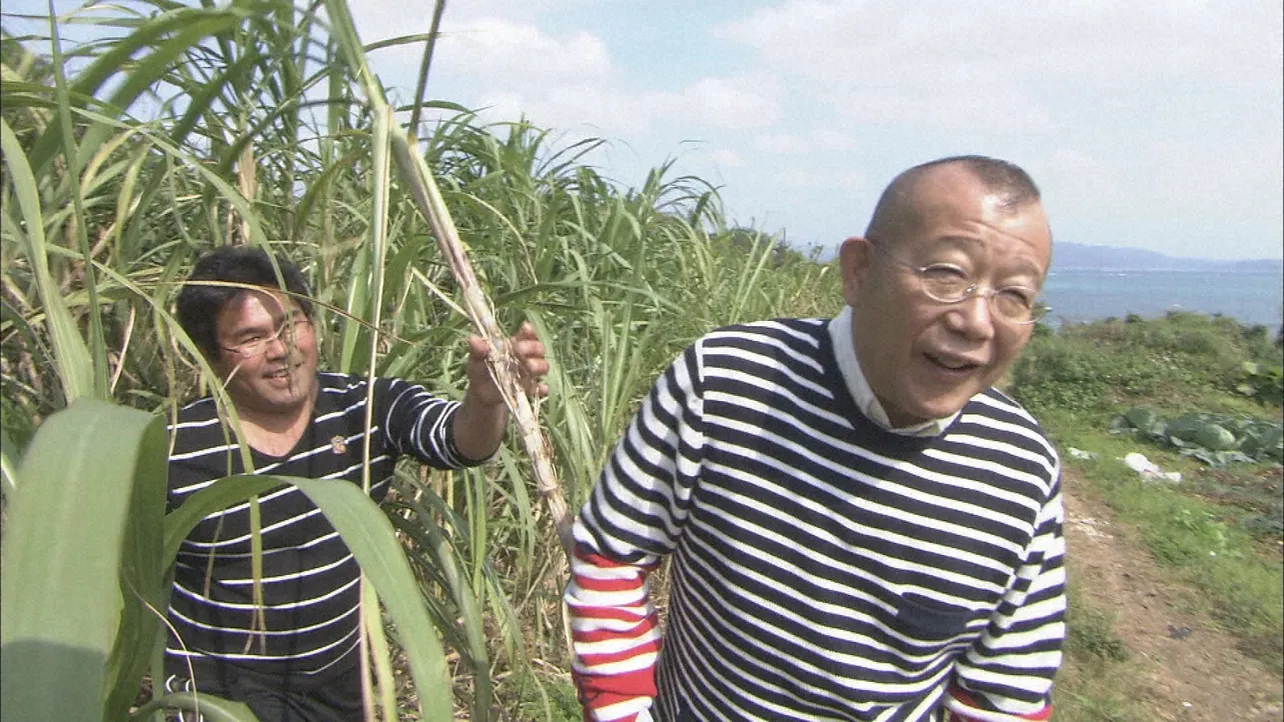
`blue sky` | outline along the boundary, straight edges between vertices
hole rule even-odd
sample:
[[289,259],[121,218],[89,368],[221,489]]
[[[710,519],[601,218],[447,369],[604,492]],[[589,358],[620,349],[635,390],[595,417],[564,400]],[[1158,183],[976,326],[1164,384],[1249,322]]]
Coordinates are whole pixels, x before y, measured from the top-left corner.
[[[1139,247],[1177,256],[1217,258],[1282,258],[1284,252],[1284,17],[1278,1],[1070,0],[1054,3],[978,0],[867,1],[787,0],[772,1],[450,0],[429,83],[429,95],[483,110],[483,120],[512,120],[523,114],[567,143],[586,137],[605,137],[610,145],[589,158],[607,175],[625,184],[638,184],[648,169],[674,157],[676,173],[693,173],[717,185],[733,220],[783,234],[795,246],[830,245],[862,232],[881,188],[901,169],[944,155],[981,152],[1024,165],[1042,188],[1056,239],[1082,243]],[[428,31],[432,3],[401,0],[349,0],[364,41]],[[381,50],[371,58],[383,81],[410,98],[418,66],[418,47]]]

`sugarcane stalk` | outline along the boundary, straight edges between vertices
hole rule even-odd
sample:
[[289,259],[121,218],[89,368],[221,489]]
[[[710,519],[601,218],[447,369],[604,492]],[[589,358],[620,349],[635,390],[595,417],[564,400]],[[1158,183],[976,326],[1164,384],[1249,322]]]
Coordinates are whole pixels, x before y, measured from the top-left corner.
[[568,555],[572,549],[571,520],[558,475],[552,461],[552,447],[543,431],[531,402],[521,383],[517,361],[511,350],[508,337],[497,323],[489,300],[479,284],[452,218],[427,163],[411,141],[411,136],[395,133],[393,137],[394,158],[402,177],[415,201],[428,220],[461,291],[464,308],[478,333],[490,344],[492,351],[487,360],[487,365],[513,418],[523,445],[531,460],[536,489],[547,505],[561,544]]
[[[395,132],[391,134],[394,161],[404,182],[422,213],[426,216],[463,295],[464,307],[479,335],[489,343],[492,350],[487,365],[517,426],[524,447],[531,460],[537,490],[547,505],[562,546],[569,556],[573,547],[570,516],[552,460],[552,448],[541,428],[534,410],[520,382],[516,362],[506,336],[496,322],[490,302],[480,287],[451,216],[442,198],[432,173],[419,150],[414,128],[408,133]],[[381,85],[370,68],[347,6],[342,0],[325,0],[333,34],[337,37],[376,115],[391,112]]]

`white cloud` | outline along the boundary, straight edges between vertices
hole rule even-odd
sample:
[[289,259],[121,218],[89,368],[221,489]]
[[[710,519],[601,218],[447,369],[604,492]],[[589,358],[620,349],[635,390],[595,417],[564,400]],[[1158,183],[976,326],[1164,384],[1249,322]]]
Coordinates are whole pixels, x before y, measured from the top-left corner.
[[440,61],[437,72],[453,75],[463,75],[480,82],[515,87],[599,84],[611,77],[612,70],[606,47],[599,37],[583,31],[557,37],[545,33],[534,25],[496,18],[482,18],[477,20],[451,26],[443,35],[439,43]]
[[1037,176],[1065,178],[1073,178],[1076,186],[1093,188],[1096,193],[1109,194],[1119,189],[1118,178],[1122,170],[1115,163],[1087,151],[1076,148],[1058,148],[1049,153],[1047,157],[1032,163],[1032,171]]
[[858,148],[855,140],[849,135],[827,129],[819,129],[804,135],[793,133],[773,133],[761,134],[754,137],[753,144],[755,149],[766,153],[779,154],[802,154],[820,151],[848,151]]
[[[432,82],[453,87],[476,88],[464,102],[482,111],[482,119],[507,120],[524,115],[538,125],[563,130],[578,138],[593,135],[628,137],[651,131],[658,124],[707,131],[764,127],[779,120],[781,88],[771,76],[751,75],[699,78],[679,88],[646,89],[632,84],[613,65],[606,43],[596,34],[580,31],[558,35],[543,31],[536,20],[480,15],[472,7],[469,14],[446,17],[433,59]],[[381,0],[370,5],[384,10],[362,14],[361,30],[366,40],[426,31],[431,22],[428,9],[398,16]],[[403,93],[411,92],[422,44],[383,49],[376,58],[378,67],[392,70],[382,78],[387,83],[400,85]],[[511,4],[507,10],[518,18],[527,15]],[[490,1],[491,10],[505,4]]]
[[478,95],[477,107],[489,109],[481,117],[493,120],[512,119],[524,114],[538,125],[565,130],[580,138],[589,135],[631,138],[661,126],[686,128],[690,133],[758,127],[774,121],[778,114],[774,101],[768,96],[746,87],[735,79],[705,78],[676,92],[627,91],[614,84],[586,82],[523,88],[506,85]]
[[[1261,0],[1025,3],[1002,0],[926,0],[909,4],[850,0],[790,0],[730,6],[720,17],[744,17],[705,28],[720,12],[701,10],[681,30],[695,41],[679,54],[669,45],[648,56],[629,24],[647,13],[595,0],[473,0],[450,7],[429,86],[436,96],[491,109],[484,118],[508,121],[524,114],[538,125],[558,129],[564,142],[592,135],[619,141],[605,155],[646,169],[676,155],[685,171],[722,183],[729,204],[819,238],[840,237],[874,200],[883,183],[909,163],[952,152],[984,152],[1012,158],[1029,168],[1046,192],[1055,223],[1087,242],[1193,243],[1200,227],[1241,225],[1240,235],[1278,244],[1282,216],[1281,79],[1284,39],[1279,8]],[[365,40],[427,30],[431,8],[364,0],[358,20]],[[413,84],[419,48],[382,51],[374,59],[388,82],[390,57],[401,52],[398,69]],[[566,20],[580,11],[590,22]]]
[[710,155],[710,159],[715,165],[726,167],[743,167],[747,165],[743,158],[733,151],[728,149],[715,149]]
[[737,129],[769,126],[779,119],[779,108],[776,98],[780,92],[778,85],[770,78],[746,76],[733,78],[706,77],[683,89],[680,95],[668,110],[670,114],[713,128],[726,128]]
[[[1271,206],[1280,207],[1280,191],[1284,184],[1284,171],[1279,164],[1243,163],[1237,138],[1226,138],[1197,146],[1162,138],[1152,138],[1138,146],[1137,165],[1152,174],[1146,177],[1139,173],[1137,179],[1154,203],[1148,205],[1177,209],[1177,215],[1185,217],[1228,215],[1240,223],[1244,219],[1264,217]],[[1277,134],[1275,142],[1253,149],[1262,158],[1284,158],[1284,145]]]
[[870,190],[877,192],[880,190],[865,174],[859,171],[847,170],[835,173],[833,179],[833,187],[840,189],[849,191],[860,190]]
[[846,151],[856,149],[857,145],[854,139],[849,135],[837,131],[821,129],[813,132],[812,137],[818,148],[828,151]]
[[805,137],[790,133],[760,134],[753,139],[753,145],[755,149],[763,152],[775,154],[800,154],[810,152],[813,148],[812,143]]
[[861,171],[845,170],[832,170],[793,168],[784,170],[774,176],[780,185],[793,189],[815,189],[838,190],[846,192],[864,190],[879,191]]
[[754,47],[767,65],[808,81],[825,101],[854,120],[953,128],[986,126],[997,129],[1052,131],[1060,125],[1046,92],[1083,93],[1085,104],[1113,91],[1130,93],[1156,84],[1217,84],[1223,88],[1277,92],[1277,73],[1248,71],[1277,68],[1280,62],[1281,32],[1279,9],[1268,3],[1243,3],[1232,13],[1222,4],[1125,3],[1095,2],[1019,4],[997,0],[949,1],[910,3],[860,3],[831,0],[792,0],[756,11],[717,30],[720,36]]

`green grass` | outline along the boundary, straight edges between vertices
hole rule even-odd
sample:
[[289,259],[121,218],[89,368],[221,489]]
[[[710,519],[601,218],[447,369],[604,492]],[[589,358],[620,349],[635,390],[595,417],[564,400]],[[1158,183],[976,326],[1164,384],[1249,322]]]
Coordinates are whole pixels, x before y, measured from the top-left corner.
[[1131,685],[1137,672],[1130,662],[1129,652],[1124,642],[1114,631],[1114,614],[1085,600],[1076,581],[1074,559],[1070,558],[1067,624],[1067,636],[1064,648],[1065,658],[1062,669],[1058,674],[1054,691],[1055,718],[1060,722],[1098,722],[1102,720],[1117,722],[1141,722],[1147,719]]
[[1144,320],[1135,318],[1066,325],[1054,333],[1044,327],[1037,333],[1011,373],[1024,405],[1037,412],[1045,410],[1071,411],[1088,415],[1111,413],[1115,408],[1141,403],[1167,410],[1195,409],[1217,413],[1246,413],[1279,419],[1279,405],[1264,406],[1256,396],[1247,396],[1236,389],[1244,382],[1243,363],[1254,362],[1265,368],[1279,367],[1284,360],[1267,327],[1242,325],[1231,318],[1172,311],[1162,318]]
[[564,674],[552,679],[538,673],[535,667],[528,666],[516,669],[502,679],[497,687],[497,695],[503,700],[513,719],[520,720],[544,719],[553,722],[579,722],[583,715],[576,691],[568,678]]
[[[1175,578],[1201,590],[1190,602],[1203,608],[1239,641],[1240,649],[1278,673],[1284,672],[1284,657],[1278,641],[1284,637],[1284,572],[1277,549],[1271,550],[1279,535],[1261,535],[1241,522],[1245,517],[1232,506],[1214,503],[1198,495],[1200,487],[1187,481],[1205,472],[1188,461],[1161,449],[1141,447],[1142,452],[1163,469],[1180,469],[1186,475],[1181,484],[1146,483],[1120,461],[1125,454],[1140,448],[1134,440],[1086,428],[1067,414],[1048,413],[1041,419],[1062,450],[1073,447],[1100,454],[1096,461],[1066,461],[1080,470],[1096,492],[1123,520],[1137,528],[1144,544],[1157,561],[1171,569]],[[1241,472],[1257,479],[1256,474],[1279,470],[1253,466]]]
[[1099,662],[1121,662],[1128,659],[1128,651],[1124,642],[1114,631],[1114,614],[1091,605],[1078,592],[1078,586],[1072,583],[1068,601],[1066,654],[1085,661],[1095,660]]
[[[1284,672],[1284,574],[1279,543],[1284,539],[1284,471],[1276,464],[1233,463],[1217,470],[1139,435],[1110,433],[1110,420],[1135,405],[1145,405],[1168,417],[1195,412],[1248,416],[1278,423],[1282,418],[1275,387],[1283,357],[1278,335],[1265,328],[1243,326],[1228,318],[1173,313],[1151,321],[1133,318],[1067,326],[1054,333],[1041,328],[1012,372],[1010,391],[1037,416],[1062,451],[1064,462],[1089,481],[1090,491],[1105,501],[1122,521],[1137,529],[1145,549],[1189,591],[1171,602],[1186,611],[1206,614],[1235,638],[1241,651],[1278,675]],[[1139,672],[1128,659],[1126,646],[1112,630],[1110,611],[1086,605],[1077,587],[1072,557],[1066,663],[1057,683],[1057,719],[1073,721],[1150,719],[1137,698]],[[1184,478],[1180,484],[1146,483],[1120,460],[1130,452],[1141,452],[1166,471],[1180,471]],[[1067,450],[1072,447],[1099,455],[1095,460],[1070,460]]]

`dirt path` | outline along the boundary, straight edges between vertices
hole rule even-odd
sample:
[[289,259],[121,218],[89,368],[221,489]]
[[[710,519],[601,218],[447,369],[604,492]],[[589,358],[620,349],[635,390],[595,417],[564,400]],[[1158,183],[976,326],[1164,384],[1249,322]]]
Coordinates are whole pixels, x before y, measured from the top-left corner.
[[1135,531],[1114,520],[1111,512],[1073,470],[1066,470],[1064,478],[1067,546],[1080,595],[1096,608],[1116,614],[1114,630],[1127,646],[1132,664],[1142,672],[1135,692],[1156,720],[1277,722],[1284,719],[1280,679],[1236,650],[1233,639],[1206,617],[1174,609],[1172,604],[1191,592],[1174,583],[1138,543]]

